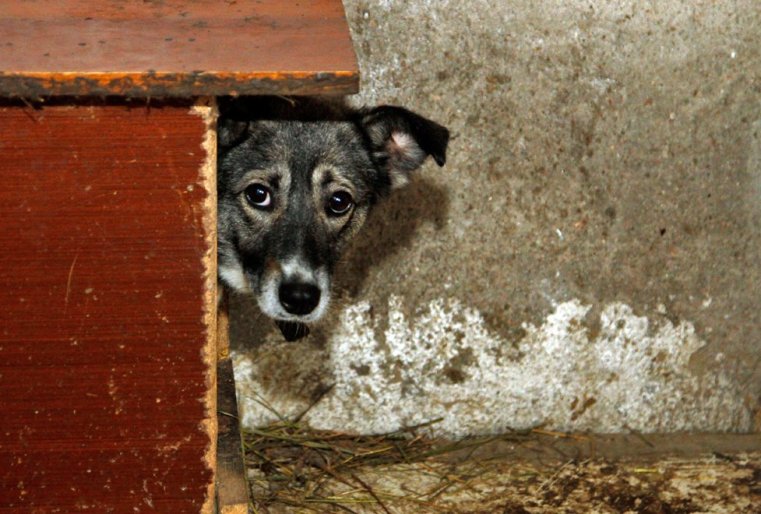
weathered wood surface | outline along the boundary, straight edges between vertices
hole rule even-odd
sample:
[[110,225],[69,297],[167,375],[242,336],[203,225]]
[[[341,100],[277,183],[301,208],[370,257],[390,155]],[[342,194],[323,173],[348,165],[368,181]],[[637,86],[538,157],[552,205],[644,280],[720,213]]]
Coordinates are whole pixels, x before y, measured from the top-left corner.
[[217,369],[217,402],[218,416],[217,475],[217,487],[218,509],[219,514],[244,514],[248,511],[249,499],[248,486],[246,480],[240,425],[238,414],[232,361],[227,357],[219,361]]
[[239,0],[228,2],[214,0],[129,2],[114,0],[38,0],[31,2],[0,0],[0,96],[38,98],[54,95],[114,95],[144,97],[245,94],[351,94],[358,89],[358,68],[341,0],[313,0],[301,2],[286,2],[279,0]]
[[209,139],[210,109],[185,105],[120,106],[0,107],[0,341],[0,512],[207,512],[211,509],[216,425],[214,389],[215,371],[215,205],[213,133]]

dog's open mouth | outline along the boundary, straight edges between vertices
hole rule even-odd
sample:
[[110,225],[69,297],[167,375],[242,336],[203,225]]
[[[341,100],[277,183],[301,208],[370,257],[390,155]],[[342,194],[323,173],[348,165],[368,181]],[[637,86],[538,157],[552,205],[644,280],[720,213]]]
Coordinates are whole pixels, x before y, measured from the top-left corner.
[[296,341],[305,337],[310,333],[309,329],[307,325],[303,323],[294,321],[287,321],[275,320],[276,325],[277,325],[286,341],[291,342]]

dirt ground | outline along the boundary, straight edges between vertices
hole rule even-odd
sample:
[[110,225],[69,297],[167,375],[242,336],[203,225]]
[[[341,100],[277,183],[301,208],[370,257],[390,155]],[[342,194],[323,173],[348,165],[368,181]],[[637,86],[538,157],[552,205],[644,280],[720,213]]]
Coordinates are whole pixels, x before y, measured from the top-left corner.
[[[475,444],[460,443],[462,447],[420,460],[359,467],[348,472],[330,472],[311,482],[306,473],[300,473],[309,458],[284,473],[276,473],[249,454],[249,479],[254,499],[254,512],[270,513],[333,512],[378,513],[497,513],[505,514],[562,513],[761,513],[761,435],[628,435],[600,436],[555,434],[539,430],[519,437],[512,434],[479,441]],[[282,493],[295,486],[300,492],[298,498]]]

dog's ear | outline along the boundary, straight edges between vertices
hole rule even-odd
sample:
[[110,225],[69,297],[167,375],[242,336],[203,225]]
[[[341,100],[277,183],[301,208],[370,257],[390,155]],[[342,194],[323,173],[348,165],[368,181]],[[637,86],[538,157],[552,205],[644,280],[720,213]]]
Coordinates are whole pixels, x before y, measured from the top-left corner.
[[218,123],[217,130],[217,138],[218,146],[222,152],[236,145],[245,138],[247,131],[249,125],[247,121],[241,121],[229,118],[221,118]]
[[401,187],[408,182],[410,173],[420,167],[429,154],[440,167],[446,163],[446,151],[450,133],[445,127],[401,107],[389,106],[380,106],[362,113],[361,123],[372,146],[373,158],[386,170],[392,188]]

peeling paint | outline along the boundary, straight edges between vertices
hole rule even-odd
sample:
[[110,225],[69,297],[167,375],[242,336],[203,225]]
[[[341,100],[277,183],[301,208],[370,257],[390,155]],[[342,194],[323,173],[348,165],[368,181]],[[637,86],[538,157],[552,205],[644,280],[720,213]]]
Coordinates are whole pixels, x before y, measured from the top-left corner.
[[[507,340],[489,330],[481,313],[452,298],[433,300],[413,315],[407,315],[400,297],[389,298],[388,320],[373,316],[370,303],[362,302],[346,307],[324,353],[326,374],[332,375],[334,388],[303,418],[316,428],[372,433],[385,432],[442,418],[433,427],[435,434],[455,437],[539,426],[560,430],[611,432],[634,430],[644,432],[750,430],[750,410],[744,405],[739,385],[718,367],[699,374],[690,371],[689,359],[706,344],[696,333],[692,322],[640,317],[625,303],[611,303],[603,306],[590,331],[588,318],[593,307],[576,300],[559,303],[540,325],[524,323],[525,335],[519,340]],[[284,384],[266,390],[258,377],[270,370],[259,368],[257,353],[234,353],[243,424],[252,427],[276,419],[264,403],[285,416],[299,413],[306,405]],[[273,345],[257,350],[267,352],[288,351],[288,345]]]
[[[206,384],[206,396],[203,400],[205,407],[205,418],[201,422],[202,429],[209,435],[209,442],[204,459],[205,463],[210,470],[216,470],[217,434],[218,430],[216,413],[217,409],[216,400],[216,342],[217,310],[216,306],[217,288],[216,272],[217,268],[216,199],[216,161],[217,157],[216,122],[218,113],[215,101],[211,98],[199,98],[190,112],[200,117],[206,125],[205,136],[201,146],[205,153],[206,157],[199,170],[199,182],[207,193],[203,202],[203,229],[206,236],[206,251],[203,256],[205,289],[203,293],[204,303],[203,323],[206,334],[206,343],[202,351],[202,357],[207,367]],[[207,487],[207,492],[201,513],[209,513],[214,511],[215,486],[213,478]]]

